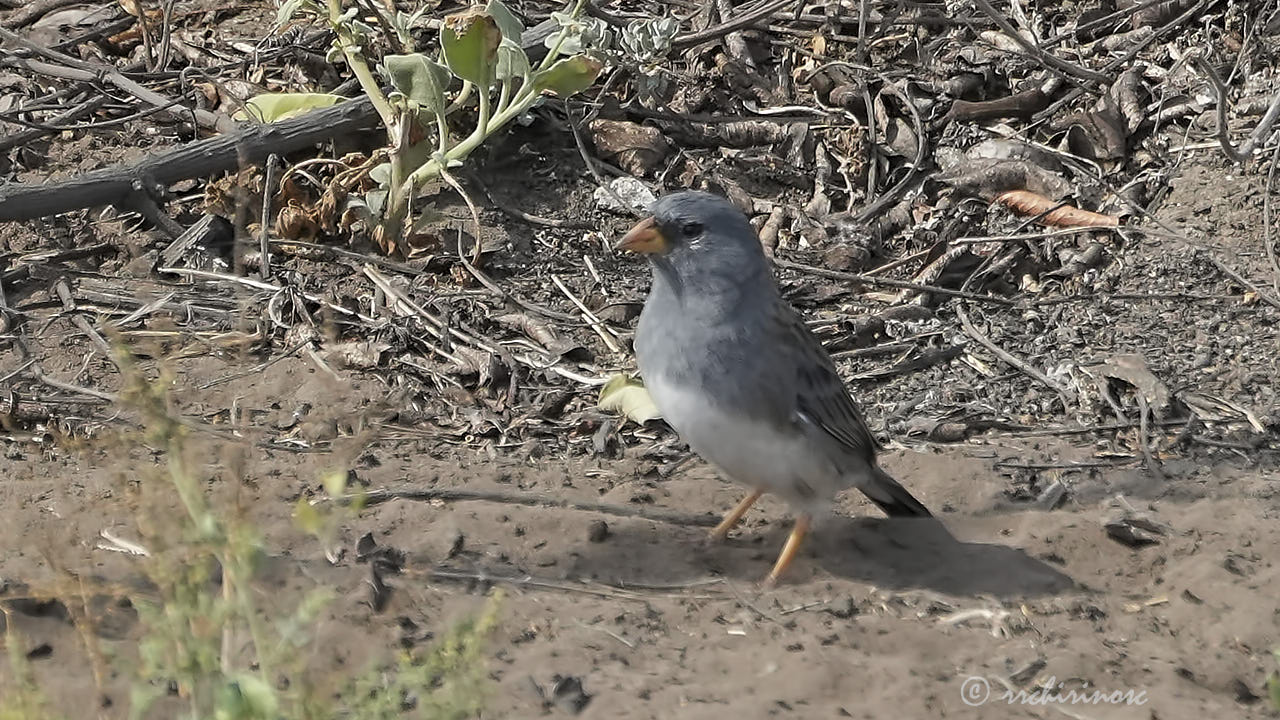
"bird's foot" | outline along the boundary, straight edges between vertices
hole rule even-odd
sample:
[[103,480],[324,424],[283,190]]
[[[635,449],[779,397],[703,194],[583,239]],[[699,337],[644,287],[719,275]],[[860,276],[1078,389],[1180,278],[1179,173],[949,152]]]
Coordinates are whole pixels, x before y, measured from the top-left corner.
[[717,543],[725,541],[732,530],[756,501],[762,496],[763,492],[759,490],[753,491],[735,506],[709,534],[710,542]]

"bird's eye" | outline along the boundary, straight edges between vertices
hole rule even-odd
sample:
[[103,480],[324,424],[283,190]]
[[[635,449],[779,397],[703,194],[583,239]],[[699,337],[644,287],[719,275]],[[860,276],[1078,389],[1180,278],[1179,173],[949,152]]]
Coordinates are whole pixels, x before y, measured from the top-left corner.
[[682,234],[686,237],[692,238],[701,234],[703,230],[703,227],[701,223],[693,222],[688,222],[682,225],[681,230]]

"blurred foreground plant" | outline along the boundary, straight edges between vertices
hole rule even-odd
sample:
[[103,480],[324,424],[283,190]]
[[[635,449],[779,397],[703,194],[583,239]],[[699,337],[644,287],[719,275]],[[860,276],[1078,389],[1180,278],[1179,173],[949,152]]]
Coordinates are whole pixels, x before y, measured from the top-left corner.
[[[1269,675],[1267,681],[1267,688],[1269,699],[1275,711],[1280,712],[1280,670],[1273,670]],[[1276,648],[1272,653],[1277,665],[1280,665],[1280,648]]]
[[23,650],[25,643],[23,638],[15,629],[11,611],[6,607],[1,609],[5,622],[4,641],[10,674],[8,691],[0,696],[0,720],[51,720],[60,716],[54,714],[49,708],[49,702],[36,683],[29,661]]
[[[377,188],[358,198],[346,198],[350,208],[362,216],[376,243],[387,252],[395,254],[414,225],[412,203],[420,189],[435,178],[445,178],[488,138],[535,105],[546,91],[565,98],[590,87],[604,67],[599,55],[588,53],[581,40],[582,27],[573,21],[581,15],[586,0],[576,0],[561,17],[561,32],[547,38],[548,55],[534,68],[520,43],[525,29],[519,19],[499,0],[444,17],[435,53],[411,52],[384,55],[373,68],[370,63],[375,45],[414,49],[415,31],[429,7],[426,3],[413,12],[401,12],[390,3],[337,0],[282,0],[277,19],[281,26],[297,15],[306,14],[324,19],[336,35],[330,58],[345,61],[380,116],[387,138],[387,161],[370,172]],[[335,96],[319,94],[273,94],[252,99],[247,105],[267,122],[289,113],[340,102]],[[455,137],[454,125],[466,124],[458,119],[474,93],[477,110],[469,128]],[[392,88],[384,93],[383,80]]]
[[[199,449],[169,396],[175,377],[162,367],[158,377],[148,378],[127,351],[116,352],[125,383],[121,404],[141,419],[141,437],[129,431],[120,447],[131,451],[142,445],[163,457],[160,470],[131,478],[142,495],[138,516],[140,564],[153,587],[130,597],[140,621],[137,667],[128,661],[129,653],[107,652],[99,658],[117,675],[135,676],[128,717],[178,717],[203,720],[324,720],[330,718],[418,718],[449,720],[473,717],[481,711],[488,682],[484,645],[497,621],[500,593],[495,593],[480,614],[441,630],[441,639],[421,648],[397,651],[394,660],[352,670],[348,677],[314,676],[328,667],[315,667],[317,634],[331,592],[319,589],[296,597],[262,592],[260,574],[268,557],[261,533],[247,514],[239,477],[222,484],[208,482],[208,468],[192,459]],[[6,617],[5,638],[12,679],[0,700],[0,720],[52,720],[56,716],[29,667],[11,617]],[[302,529],[324,540],[334,538],[333,527],[359,510],[352,508],[300,514],[297,520]],[[325,490],[337,496],[346,492],[345,470],[324,474]],[[58,598],[73,607],[78,598]]]

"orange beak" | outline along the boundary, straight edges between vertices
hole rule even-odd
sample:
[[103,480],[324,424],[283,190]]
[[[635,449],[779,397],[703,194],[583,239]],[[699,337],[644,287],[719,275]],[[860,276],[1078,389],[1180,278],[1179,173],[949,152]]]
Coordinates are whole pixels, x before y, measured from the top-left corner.
[[642,254],[658,254],[666,252],[669,247],[669,243],[658,227],[654,218],[650,217],[639,222],[614,246],[616,250],[622,250]]

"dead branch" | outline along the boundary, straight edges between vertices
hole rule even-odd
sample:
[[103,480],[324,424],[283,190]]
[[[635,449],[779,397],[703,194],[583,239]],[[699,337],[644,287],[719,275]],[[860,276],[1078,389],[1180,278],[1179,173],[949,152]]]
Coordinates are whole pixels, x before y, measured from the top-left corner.
[[994,22],[1006,35],[1020,46],[1031,56],[1047,67],[1057,71],[1064,76],[1069,76],[1100,84],[1111,84],[1110,76],[1074,65],[1055,56],[1033,45],[1002,15],[986,0],[974,0],[975,5]]
[[266,125],[250,125],[236,132],[192,143],[163,154],[134,163],[96,170],[64,182],[8,185],[0,187],[0,222],[29,220],[89,207],[126,204],[135,193],[146,190],[158,191],[177,181],[208,176],[240,167],[241,163],[259,163],[272,153],[283,154],[302,149],[315,143],[374,127],[378,117],[368,100],[362,98],[311,112],[298,117]]
[[956,304],[956,313],[965,332],[995,355],[1001,360],[1058,393],[1063,402],[1065,408],[1069,409],[1074,401],[1074,397],[1070,390],[1057,384],[1042,372],[1000,347],[972,323],[961,304]]
[[1258,298],[1280,310],[1280,298],[1273,297],[1263,289],[1227,265],[1221,260],[1210,253],[1205,253],[1207,258],[1219,271],[1244,287],[1254,292]]
[[225,132],[235,127],[229,117],[196,108],[182,107],[180,102],[164,96],[127,77],[114,66],[84,61],[59,52],[42,47],[12,32],[0,27],[0,39],[26,49],[49,60],[48,62],[12,57],[6,59],[6,64],[19,66],[41,74],[84,82],[102,80],[169,114],[179,121],[193,119],[198,126]]
[[[1152,44],[1178,29],[1199,15],[1209,4],[1211,0],[1201,0],[1185,12],[1158,29],[1142,40],[1136,43],[1122,55],[1107,63],[1101,70],[1108,72],[1126,66],[1141,52]],[[1032,120],[1039,122],[1051,117],[1063,107],[1079,98],[1085,91],[1080,88],[1075,88],[1065,94],[1051,105],[1037,114]]]
[[943,121],[954,122],[981,121],[1000,118],[1030,118],[1049,105],[1050,97],[1040,88],[1034,88],[1008,96],[984,101],[954,100]]
[[673,49],[680,49],[697,45],[723,36],[729,33],[751,25],[767,18],[775,12],[789,5],[795,4],[797,0],[775,0],[765,4],[755,11],[746,13],[738,17],[726,18],[720,24],[702,31],[686,34],[675,38],[672,43]]
[[1208,78],[1216,96],[1216,113],[1217,127],[1216,131],[1219,142],[1225,154],[1235,163],[1244,163],[1249,159],[1249,155],[1237,150],[1230,140],[1226,115],[1228,107],[1227,90],[1217,73],[1209,63],[1202,57],[1197,57],[1194,62],[1198,69]]
[[9,28],[18,28],[30,25],[55,10],[78,3],[81,0],[34,0],[26,4],[21,11],[14,14],[6,19],[3,25]]
[[965,291],[955,290],[917,283],[845,272],[835,271],[776,258],[773,264],[786,268],[800,271],[831,279],[841,280],[873,286],[909,289],[946,296],[964,298],[980,302],[1010,306],[1015,302],[1003,298]]

